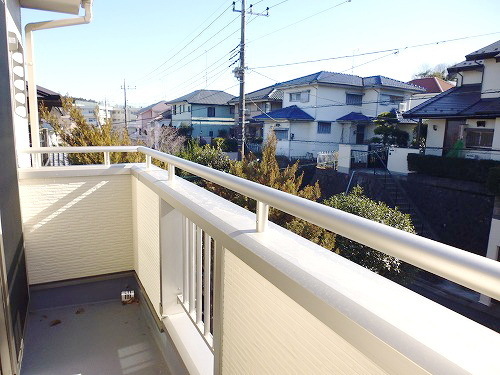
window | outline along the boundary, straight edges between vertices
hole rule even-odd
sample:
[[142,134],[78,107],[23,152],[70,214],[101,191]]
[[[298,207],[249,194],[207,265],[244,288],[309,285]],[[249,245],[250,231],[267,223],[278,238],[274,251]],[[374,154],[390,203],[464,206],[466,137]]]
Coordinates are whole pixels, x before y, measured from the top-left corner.
[[403,102],[404,101],[404,97],[402,96],[390,95],[390,103],[393,104],[398,104]]
[[235,106],[230,106],[230,114],[234,115],[235,113]]
[[274,130],[276,138],[278,141],[281,140],[288,140],[288,129],[276,129]]
[[173,108],[173,113],[174,115],[177,114],[177,105],[174,105]]
[[295,92],[289,94],[289,101],[292,102],[309,102],[310,91],[308,89],[307,91]]
[[346,104],[348,105],[352,105],[361,106],[362,104],[362,94],[354,94],[346,93]]
[[493,129],[466,129],[466,147],[490,148],[492,147],[493,137],[494,132]]
[[329,122],[318,122],[317,131],[318,134],[330,134],[331,132],[331,123]]
[[215,107],[207,107],[207,117],[215,117]]
[[213,133],[214,135],[213,131],[209,131],[209,136],[212,137],[213,137]]
[[187,109],[188,107],[188,112],[191,112],[191,107],[189,104],[188,106]]
[[266,102],[265,105],[265,109],[264,107],[265,113],[267,113],[271,112],[271,104],[270,102]]

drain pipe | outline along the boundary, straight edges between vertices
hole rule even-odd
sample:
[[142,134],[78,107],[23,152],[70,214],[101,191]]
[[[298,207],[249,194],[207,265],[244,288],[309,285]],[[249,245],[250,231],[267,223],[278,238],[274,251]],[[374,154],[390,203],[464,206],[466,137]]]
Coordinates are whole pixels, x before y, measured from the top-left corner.
[[[34,65],[34,51],[33,32],[39,30],[49,29],[90,23],[92,19],[92,4],[93,0],[82,0],[81,5],[85,11],[84,16],[80,17],[32,23],[27,24],[25,27],[27,77],[28,81],[29,117],[30,123],[32,147],[40,147],[39,122],[37,96]],[[34,154],[33,166],[37,168],[41,166],[41,154]]]

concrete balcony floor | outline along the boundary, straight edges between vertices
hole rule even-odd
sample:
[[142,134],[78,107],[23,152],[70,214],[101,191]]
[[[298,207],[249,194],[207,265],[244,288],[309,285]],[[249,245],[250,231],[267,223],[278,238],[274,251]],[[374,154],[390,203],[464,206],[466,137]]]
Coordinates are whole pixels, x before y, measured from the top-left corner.
[[[139,303],[123,305],[119,299],[109,301],[93,302],[67,306],[60,306],[52,308],[35,309],[30,312],[27,324],[27,329],[21,375],[98,375],[102,374],[113,375],[123,374],[132,375],[165,375],[169,374],[166,364],[153,335],[156,328],[146,318]],[[50,291],[51,296],[58,293],[57,288]],[[68,293],[63,287],[62,293]]]

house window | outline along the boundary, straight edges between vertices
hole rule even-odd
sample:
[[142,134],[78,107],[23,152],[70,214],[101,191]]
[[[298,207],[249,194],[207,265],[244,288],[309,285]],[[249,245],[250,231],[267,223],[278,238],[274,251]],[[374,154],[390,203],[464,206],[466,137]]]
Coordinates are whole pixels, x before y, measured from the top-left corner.
[[271,112],[271,104],[270,102],[266,102],[265,105],[265,109],[264,107],[265,113],[267,113]]
[[320,134],[330,134],[331,132],[331,123],[329,122],[318,122],[317,129],[317,133]]
[[213,131],[209,131],[209,136],[212,137],[213,137]]
[[191,112],[191,106],[189,105],[186,107],[188,108],[188,112]]
[[235,106],[230,106],[230,114],[233,115],[235,114]]
[[362,97],[364,97],[360,94],[354,94],[346,93],[346,104],[348,105],[352,105],[361,106],[362,104]]
[[288,129],[275,129],[274,132],[277,140],[288,140]]
[[295,92],[289,94],[289,101],[292,102],[309,102],[310,91],[308,89],[307,91]]
[[390,103],[393,104],[398,104],[403,102],[404,101],[404,97],[400,96],[390,95]]
[[493,136],[494,132],[493,129],[467,129],[466,140],[466,147],[471,147],[471,148],[475,147],[482,148],[492,148]]
[[208,107],[207,110],[207,117],[215,117],[215,107]]
[[173,108],[173,114],[176,115],[177,113],[177,105],[174,105]]

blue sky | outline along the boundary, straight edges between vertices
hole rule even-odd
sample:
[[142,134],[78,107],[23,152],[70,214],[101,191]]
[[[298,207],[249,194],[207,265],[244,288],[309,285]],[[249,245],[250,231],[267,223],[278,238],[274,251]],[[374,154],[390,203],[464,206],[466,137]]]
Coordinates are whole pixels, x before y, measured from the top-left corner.
[[[61,93],[119,104],[123,104],[123,92],[120,88],[125,77],[128,84],[137,88],[128,92],[129,105],[144,106],[163,99],[172,99],[195,90],[205,88],[222,90],[238,95],[238,86],[228,59],[239,42],[239,13],[232,13],[232,1],[212,0],[94,0],[94,19],[91,24],[35,32],[35,61],[38,84]],[[289,0],[271,8],[269,17],[249,17],[247,28],[247,64],[249,68],[362,53],[393,48],[402,48],[398,54],[385,53],[312,63],[271,68],[250,69],[247,74],[247,92],[282,81],[323,70],[351,73],[362,76],[381,75],[406,81],[424,65],[451,64],[464,60],[464,55],[500,39],[498,19],[500,0],[354,0],[345,3],[341,0]],[[56,13],[28,10],[22,10],[22,24],[68,17]],[[403,49],[407,46],[488,33],[495,34],[417,48]],[[262,11],[284,0],[247,0],[247,5],[254,3],[254,11]],[[214,20],[213,24],[203,31]]]

